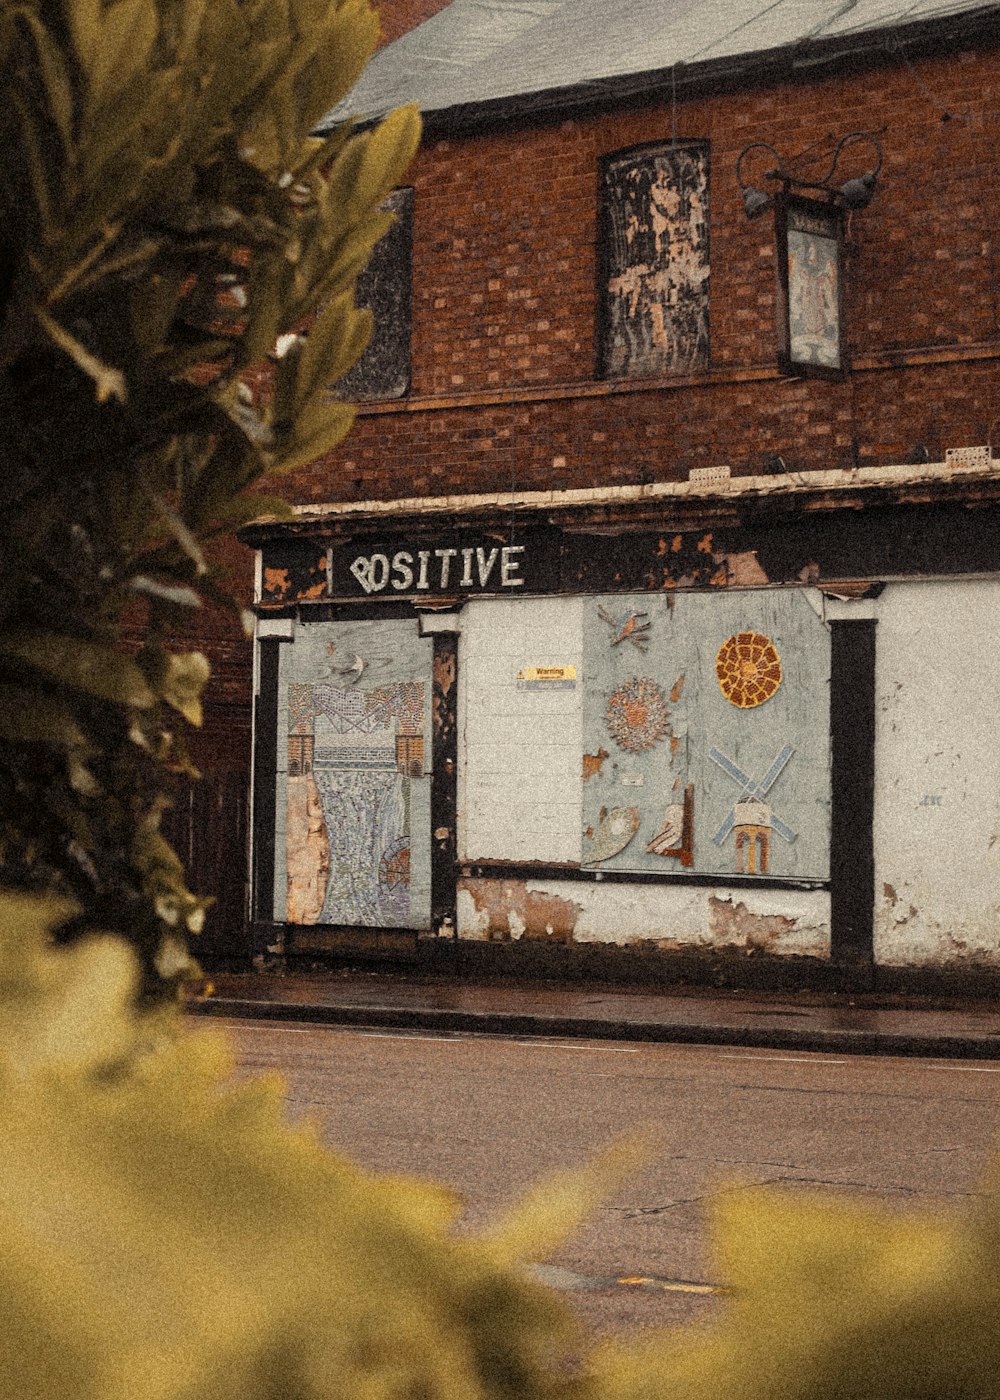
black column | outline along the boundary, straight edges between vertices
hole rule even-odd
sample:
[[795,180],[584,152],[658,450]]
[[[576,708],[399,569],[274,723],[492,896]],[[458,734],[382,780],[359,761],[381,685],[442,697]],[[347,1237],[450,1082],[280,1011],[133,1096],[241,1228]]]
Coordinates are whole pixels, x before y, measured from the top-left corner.
[[432,926],[437,931],[447,918],[456,926],[456,886],[457,748],[457,672],[458,638],[455,633],[435,633],[433,637],[433,698],[432,705],[433,755],[431,801],[432,842],[431,847],[431,882]]
[[830,872],[831,880],[831,954],[846,987],[860,990],[873,985],[874,967],[873,917],[874,910],[875,653],[876,622],[872,618],[831,622],[831,716],[832,794]]
[[258,644],[259,687],[254,710],[254,774],[252,828],[253,852],[253,882],[251,908],[253,954],[262,954],[272,939],[273,924],[274,849],[276,808],[279,650],[284,638],[260,637]]

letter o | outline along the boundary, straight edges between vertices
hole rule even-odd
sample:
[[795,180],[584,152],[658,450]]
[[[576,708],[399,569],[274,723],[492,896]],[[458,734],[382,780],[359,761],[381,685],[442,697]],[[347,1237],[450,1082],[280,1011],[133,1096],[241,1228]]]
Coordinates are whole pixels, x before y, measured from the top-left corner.
[[369,584],[372,591],[382,591],[386,586],[389,575],[389,561],[386,555],[382,553],[373,553],[369,560]]

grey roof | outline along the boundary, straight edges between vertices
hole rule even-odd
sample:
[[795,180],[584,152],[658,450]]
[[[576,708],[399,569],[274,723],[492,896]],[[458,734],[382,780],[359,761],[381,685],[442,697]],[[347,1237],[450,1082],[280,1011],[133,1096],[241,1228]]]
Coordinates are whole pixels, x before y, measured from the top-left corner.
[[938,28],[943,22],[990,21],[1000,37],[1000,7],[995,0],[769,0],[452,0],[444,9],[376,54],[352,93],[321,122],[321,130],[350,114],[371,119],[402,103],[416,101],[427,116],[519,106],[525,109],[599,101],[642,89],[641,77],[670,71],[679,86],[689,84],[698,73],[753,72],[755,56],[790,54],[799,62],[819,61],[884,42],[890,32]]

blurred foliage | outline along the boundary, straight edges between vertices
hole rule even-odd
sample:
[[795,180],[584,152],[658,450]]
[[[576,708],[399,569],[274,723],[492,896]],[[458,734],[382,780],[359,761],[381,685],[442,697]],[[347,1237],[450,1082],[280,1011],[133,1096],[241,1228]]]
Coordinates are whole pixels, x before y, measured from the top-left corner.
[[[0,513],[4,566],[0,579],[0,862],[6,887],[57,891],[72,897],[82,912],[59,931],[66,939],[94,926],[122,932],[140,951],[147,994],[181,974],[185,931],[198,931],[205,913],[158,828],[172,774],[190,771],[182,725],[200,723],[205,657],[168,648],[204,602],[235,607],[203,553],[204,542],[262,513],[283,513],[283,502],[252,489],[264,473],[290,469],[329,450],[351,425],[351,408],[332,400],[328,388],[361,353],[370,332],[369,314],[354,308],[354,279],[388,222],[378,206],[398,181],[416,147],[420,123],[404,108],[370,131],[338,130],[322,141],[309,135],[321,116],[352,87],[375,44],[378,21],[363,0],[0,0]],[[253,372],[281,338],[292,347],[273,367],[273,390],[262,403]],[[146,641],[136,656],[122,654],[119,643],[124,616],[142,627]]]
[[287,1123],[276,1077],[236,1082],[222,1035],[182,1029],[174,1006],[136,1011],[134,953],[117,937],[93,937],[55,948],[48,933],[67,911],[49,898],[0,896],[0,1299],[5,1310],[0,1385],[4,1400],[479,1400],[993,1400],[1000,1392],[1000,1209],[994,1188],[948,1220],[761,1190],[731,1192],[716,1207],[717,1272],[733,1290],[709,1324],[591,1350],[556,1296],[531,1279],[524,1262],[545,1256],[618,1183],[631,1155],[623,1148],[541,1185],[485,1237],[454,1236],[457,1202],[440,1187],[407,1179],[372,1176],[324,1150],[311,1126]]
[[518,1268],[519,1243],[546,1219],[568,1222],[565,1189],[548,1209],[542,1193],[492,1239],[463,1241],[449,1234],[458,1205],[442,1188],[411,1180],[373,1177],[321,1148],[312,1129],[287,1125],[276,1078],[224,1085],[231,1064],[221,1034],[179,1031],[173,1008],[134,1013],[134,956],[120,938],[91,938],[53,949],[47,930],[66,911],[31,896],[4,896],[0,903],[0,1130],[4,1143],[0,1190],[0,1292],[4,1313],[4,1344],[0,1349],[0,1392],[6,1400],[307,1400],[569,1400],[582,1390],[575,1371],[579,1340],[560,1302]]
[[602,1400],[876,1400],[995,1400],[1000,1394],[1000,1185],[995,1167],[983,1190],[961,1213],[941,1214],[893,1211],[826,1194],[755,1189],[723,1193],[714,1207],[715,1275],[730,1284],[733,1293],[715,1323],[651,1341],[630,1351],[610,1346],[598,1359],[592,1377]]

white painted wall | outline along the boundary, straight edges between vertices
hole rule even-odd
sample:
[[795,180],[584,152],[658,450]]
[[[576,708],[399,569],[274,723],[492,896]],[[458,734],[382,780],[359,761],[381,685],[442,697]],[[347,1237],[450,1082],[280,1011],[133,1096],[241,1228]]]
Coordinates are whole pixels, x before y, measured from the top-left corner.
[[[875,958],[881,965],[954,966],[975,961],[1000,966],[1000,579],[890,583],[877,601],[829,606],[829,616],[876,616]],[[476,599],[463,610],[459,696],[459,849],[463,860],[579,861],[581,853],[582,691],[517,692],[516,671],[529,666],[582,665],[583,599]],[[610,942],[655,940],[663,946],[767,946],[774,952],[829,955],[829,896],[821,891],[756,890],[569,881],[533,881],[518,889],[572,901],[575,940]],[[467,885],[459,894],[459,936],[485,937],[489,921]],[[515,911],[505,935],[522,936],[522,921]]]
[[877,963],[895,965],[960,964],[972,960],[1000,964],[1000,580],[959,580],[889,585],[876,604],[877,705],[875,835],[875,955]]
[[[459,676],[459,860],[579,862],[582,848],[582,672],[576,690],[517,691],[517,672],[531,666],[581,665],[585,599],[577,598],[474,599],[462,611]],[[829,895],[822,891],[755,890],[620,883],[564,880],[517,882],[462,882],[458,898],[458,936],[477,940],[491,936],[489,911],[477,906],[475,893],[490,885],[490,904],[506,910],[498,936],[521,937],[532,911],[551,900],[569,905],[575,942],[627,943],[655,941],[664,947],[732,947],[829,957]],[[527,933],[546,936],[544,925]]]
[[570,690],[530,691],[516,689],[517,672],[528,667],[582,666],[582,599],[555,597],[539,599],[474,599],[463,610],[461,624],[458,709],[459,727],[459,801],[458,842],[461,859],[580,861],[581,852],[581,687]]
[[738,889],[562,880],[533,880],[521,882],[483,881],[460,882],[458,898],[458,936],[482,940],[490,937],[489,905],[510,908],[506,930],[494,930],[492,937],[545,937],[545,926],[529,928],[534,906],[544,910],[547,901],[566,901],[572,905],[573,941],[624,945],[654,941],[662,949],[732,949],[827,958],[830,951],[830,900],[827,891],[807,891]]

